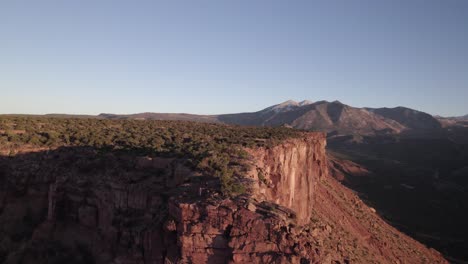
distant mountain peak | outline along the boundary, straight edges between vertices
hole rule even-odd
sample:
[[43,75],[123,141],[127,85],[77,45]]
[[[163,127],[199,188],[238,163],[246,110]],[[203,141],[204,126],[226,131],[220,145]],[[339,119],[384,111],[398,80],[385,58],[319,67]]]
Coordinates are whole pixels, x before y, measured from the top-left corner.
[[292,100],[288,100],[286,101],[281,103],[273,106],[266,109],[264,110],[273,111],[274,111],[278,113],[281,112],[285,112],[293,110],[299,107],[312,104],[314,102],[312,102],[308,100],[304,100],[300,102],[299,102]]
[[285,101],[277,105],[280,106],[295,105],[299,105],[297,104],[299,103],[293,100],[289,100]]
[[303,106],[313,104],[313,102],[309,100],[304,100],[298,103],[299,106]]

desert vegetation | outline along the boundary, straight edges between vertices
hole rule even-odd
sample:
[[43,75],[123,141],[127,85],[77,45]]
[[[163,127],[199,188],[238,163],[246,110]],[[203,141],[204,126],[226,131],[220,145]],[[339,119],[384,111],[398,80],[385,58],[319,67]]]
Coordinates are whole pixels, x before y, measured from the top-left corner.
[[249,157],[243,149],[264,146],[272,146],[284,139],[300,135],[299,131],[287,128],[271,128],[245,127],[215,124],[203,124],[192,122],[173,121],[113,120],[86,118],[62,118],[19,116],[2,116],[0,120],[0,147],[3,153],[14,155],[16,151],[25,148],[41,148],[52,149],[60,147],[90,147],[102,152],[109,151],[120,151],[127,152],[133,155],[147,155],[182,158],[186,159],[191,167],[200,171],[220,178],[222,193],[229,195],[243,193],[246,189],[237,180],[245,169],[245,160]]

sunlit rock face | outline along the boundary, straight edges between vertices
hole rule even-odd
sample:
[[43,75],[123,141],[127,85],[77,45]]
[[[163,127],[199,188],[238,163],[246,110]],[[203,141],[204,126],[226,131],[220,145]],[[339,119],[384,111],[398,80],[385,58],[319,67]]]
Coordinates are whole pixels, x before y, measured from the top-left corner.
[[252,169],[249,173],[249,177],[255,180],[253,196],[260,200],[268,200],[289,208],[296,212],[298,223],[303,224],[308,222],[312,213],[314,202],[314,195],[316,186],[319,180],[322,176],[327,175],[327,160],[325,148],[326,144],[326,137],[324,133],[308,133],[305,137],[297,139],[290,139],[279,145],[272,148],[265,148],[249,150],[253,157],[253,164]]

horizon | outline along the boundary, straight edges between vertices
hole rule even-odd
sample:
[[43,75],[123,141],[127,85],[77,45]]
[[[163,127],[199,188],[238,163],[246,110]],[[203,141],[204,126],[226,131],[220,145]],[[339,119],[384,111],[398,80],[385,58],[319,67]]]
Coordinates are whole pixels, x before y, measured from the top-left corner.
[[288,100],[332,101],[337,100],[353,107],[390,108],[401,106],[444,117],[468,115],[468,104],[464,101],[468,96],[468,1],[402,1],[380,2],[364,0],[354,2],[338,1],[297,1],[286,3],[280,1],[230,2],[202,1],[195,3],[189,1],[164,3],[151,1],[140,1],[136,4],[123,1],[95,1],[65,2],[47,0],[43,1],[15,1],[0,3],[0,93],[0,114],[44,114],[57,113],[83,115],[96,115],[101,113],[128,114],[147,112],[210,115],[257,111]]
[[[52,115],[59,115],[82,116],[96,116],[109,114],[112,115],[124,115],[143,114],[147,113],[152,114],[152,113],[163,114],[185,114],[190,115],[211,116],[215,116],[222,115],[231,114],[252,113],[261,111],[273,106],[279,105],[290,102],[295,103],[299,103],[307,101],[311,104],[319,102],[327,102],[329,103],[336,102],[353,107],[355,106],[349,105],[338,100],[331,101],[325,100],[312,101],[307,99],[301,100],[295,100],[289,99],[282,102],[272,105],[266,106],[254,111],[243,111],[227,113],[203,114],[192,113],[186,112],[154,112],[150,111],[130,113],[122,113],[104,112],[88,114],[82,113],[73,113],[59,112],[41,113],[37,114],[25,113],[0,113],[0,115],[19,115],[32,116],[39,115],[37,116]],[[403,106],[385,107],[387,106],[377,107],[356,107],[361,109],[364,108],[396,108],[401,107],[419,111],[418,109],[414,109]],[[435,115],[427,113],[435,117],[449,118],[454,117],[461,117],[468,116],[468,114],[464,115],[454,116],[447,116]]]

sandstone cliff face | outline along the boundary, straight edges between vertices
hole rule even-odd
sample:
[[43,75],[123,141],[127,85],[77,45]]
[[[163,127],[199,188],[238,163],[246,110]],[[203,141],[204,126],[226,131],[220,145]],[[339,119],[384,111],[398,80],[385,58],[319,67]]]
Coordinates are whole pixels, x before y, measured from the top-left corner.
[[126,156],[118,154],[101,155],[92,151],[63,149],[44,153],[32,153],[10,158],[0,157],[0,263],[111,263],[115,264],[160,263],[446,263],[440,255],[391,228],[351,193],[327,175],[324,134],[312,133],[300,139],[291,139],[269,149],[249,149],[251,167],[246,176],[252,184],[250,194],[231,199],[224,198],[216,191],[219,186],[217,178],[198,174],[184,165],[184,160]]
[[267,149],[253,149],[249,151],[253,157],[253,164],[252,169],[248,175],[254,180],[254,187],[253,196],[260,200],[268,200],[287,207],[296,212],[299,224],[306,224],[310,219],[314,205],[314,199],[316,186],[320,178],[327,175],[327,160],[325,148],[326,144],[326,135],[323,133],[309,133],[302,138],[296,139],[290,139],[277,146]]
[[167,258],[170,263],[318,263],[314,258],[314,249],[308,240],[299,238],[298,232],[294,231],[291,224],[290,211],[286,208],[279,207],[265,203],[254,205],[246,201],[239,200],[235,201],[229,199],[210,203],[184,201],[184,199],[175,199],[170,201],[170,215],[169,226],[173,226],[176,233],[177,243],[180,247],[180,255]]

